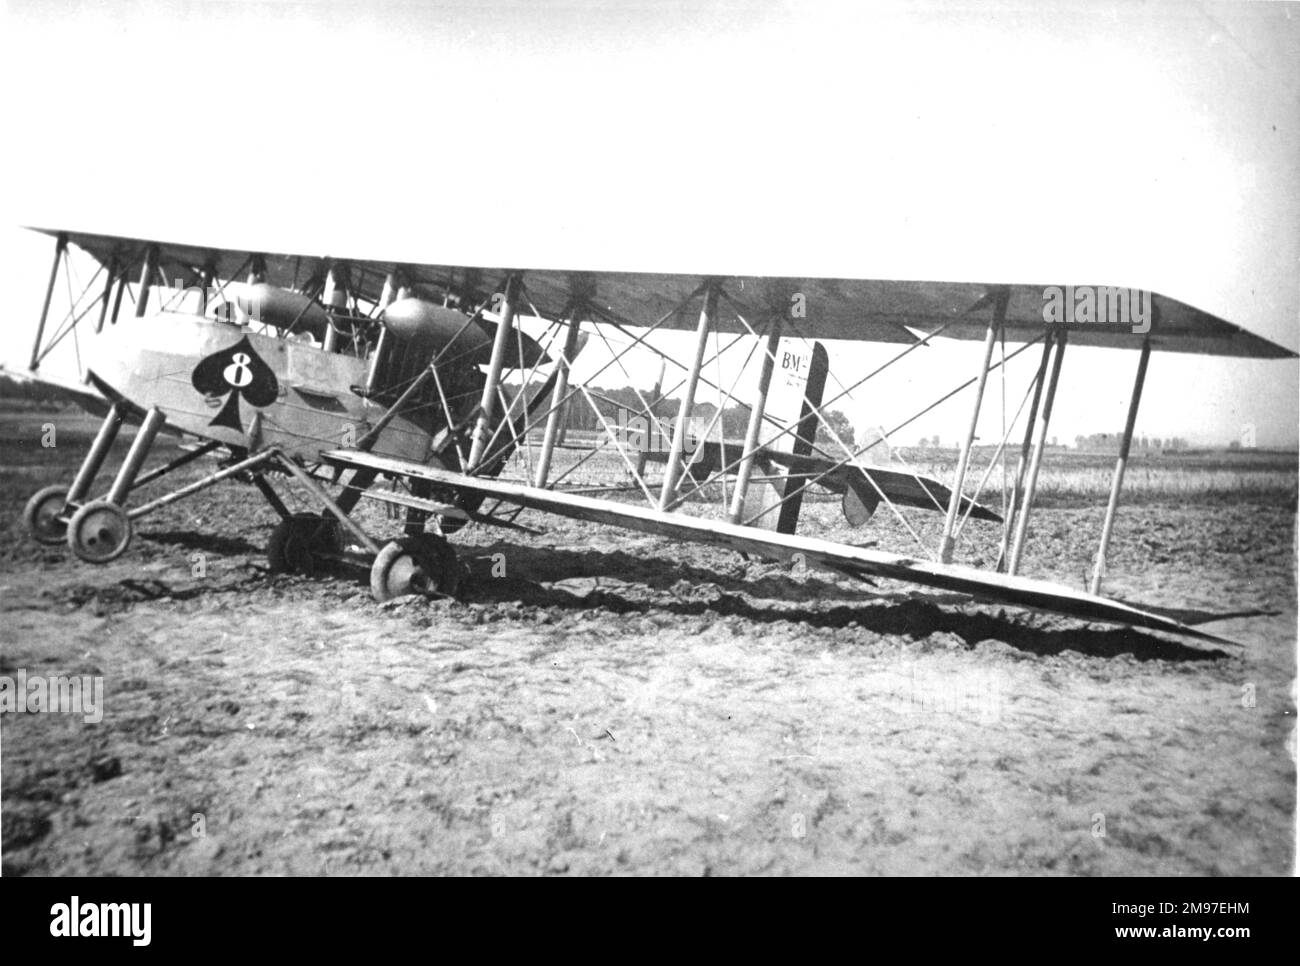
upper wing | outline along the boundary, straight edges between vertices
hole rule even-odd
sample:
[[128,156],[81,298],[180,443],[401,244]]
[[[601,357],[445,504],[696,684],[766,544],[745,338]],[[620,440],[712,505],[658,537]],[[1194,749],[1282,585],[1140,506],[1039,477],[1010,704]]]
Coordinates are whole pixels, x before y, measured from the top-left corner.
[[[909,328],[932,330],[945,325],[943,336],[961,339],[983,339],[995,292],[1007,290],[1006,335],[1011,340],[1032,340],[1044,331],[1045,285],[890,280],[731,276],[724,279],[726,294],[753,317],[745,319],[752,326],[773,311],[790,320],[793,334],[816,338],[903,343],[916,341]],[[695,329],[699,311],[686,304],[700,281],[700,276],[642,273],[562,271],[524,270],[529,299],[543,317],[561,318],[576,297],[630,324],[646,325],[663,318],[662,328]],[[1151,334],[1154,350],[1258,358],[1295,358],[1296,353],[1215,316],[1168,297],[1152,293],[1156,318]],[[168,278],[192,283],[205,265],[225,279],[238,271],[248,252],[160,241],[160,267]],[[506,269],[403,264],[412,280],[452,291],[472,300],[484,300],[503,287]],[[1077,345],[1139,349],[1144,336],[1125,326],[1069,323],[1070,342]],[[68,231],[68,239],[103,262],[136,258],[151,241]],[[288,288],[318,270],[325,261],[323,256],[264,253],[268,280]],[[377,299],[393,262],[349,259],[355,290],[369,300]],[[730,313],[719,313],[714,329],[726,333],[747,331]]]
[[[1257,358],[1295,358],[1296,353],[1213,315],[1158,293],[1150,293],[1154,318],[1150,329],[1151,349],[1182,353]],[[1043,286],[1011,285],[1005,319],[1006,338],[1010,341],[1028,341],[1043,333],[1045,327],[1044,310],[1047,292],[1053,289],[1064,292],[1067,286]],[[1133,328],[1109,323],[1068,321],[1065,325],[1071,345],[1134,349],[1142,347],[1145,334]],[[968,340],[984,339],[988,322],[988,312],[963,313],[943,333],[946,337]],[[1095,292],[1106,292],[1105,286],[1085,286]],[[884,283],[891,286],[928,283]]]

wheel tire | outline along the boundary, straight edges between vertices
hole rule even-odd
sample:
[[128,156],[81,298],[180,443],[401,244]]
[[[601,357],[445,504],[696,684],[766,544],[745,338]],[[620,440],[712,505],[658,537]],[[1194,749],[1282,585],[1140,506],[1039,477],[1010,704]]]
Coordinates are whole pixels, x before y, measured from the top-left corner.
[[292,573],[313,577],[326,564],[325,555],[339,553],[343,548],[337,521],[313,514],[295,514],[277,525],[268,541],[267,552],[269,568],[272,573]]
[[421,594],[427,596],[457,596],[463,584],[464,571],[452,547],[445,540],[430,534],[401,538],[387,544],[376,557],[371,568],[370,581],[372,596],[380,603],[410,594]]
[[73,514],[67,526],[66,540],[73,553],[80,559],[88,563],[101,564],[107,563],[119,557],[128,547],[134,534],[131,520],[123,508],[106,500],[96,500],[84,505]]
[[55,545],[66,542],[67,522],[59,518],[66,507],[67,487],[54,485],[46,487],[36,492],[27,502],[23,515],[24,525],[33,539],[42,544]]

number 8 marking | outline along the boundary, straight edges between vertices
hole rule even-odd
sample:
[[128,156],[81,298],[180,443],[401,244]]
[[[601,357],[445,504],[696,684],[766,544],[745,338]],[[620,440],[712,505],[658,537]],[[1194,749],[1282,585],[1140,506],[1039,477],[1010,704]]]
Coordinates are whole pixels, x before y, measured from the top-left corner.
[[241,388],[251,383],[253,376],[252,371],[248,366],[251,361],[250,356],[244,353],[236,353],[232,358],[232,364],[223,369],[223,377],[227,383],[236,388]]

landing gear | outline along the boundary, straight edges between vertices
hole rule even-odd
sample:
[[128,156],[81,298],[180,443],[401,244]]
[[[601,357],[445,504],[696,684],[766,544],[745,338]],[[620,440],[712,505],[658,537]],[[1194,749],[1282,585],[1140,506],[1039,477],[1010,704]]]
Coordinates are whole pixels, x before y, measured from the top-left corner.
[[456,596],[463,582],[464,571],[454,551],[445,539],[431,534],[421,534],[390,542],[377,555],[371,567],[370,581],[373,598],[380,603],[409,594],[422,594],[428,596]]
[[[373,596],[380,602],[410,594],[451,597],[460,592],[467,573],[443,535],[421,532],[431,515],[463,523],[457,493],[448,494],[448,504],[436,502],[434,488],[422,480],[412,487],[414,494],[396,501],[407,505],[406,535],[384,547],[349,516],[361,496],[379,476],[379,468],[353,465],[354,473],[337,500],[321,485],[329,479],[322,463],[305,464],[274,446],[249,454],[231,446],[232,458],[215,472],[146,503],[127,508],[128,499],[139,488],[223,445],[212,440],[188,451],[155,470],[142,474],[143,464],[166,418],[157,407],[144,412],[141,425],[105,497],[89,501],[88,495],[124,419],[124,406],[113,406],[70,488],[46,487],[31,498],[24,512],[25,525],[35,540],[48,545],[64,540],[78,559],[101,565],[119,558],[132,543],[134,521],[233,476],[253,482],[282,519],[268,541],[267,554],[270,572],[318,576],[334,563],[357,562],[358,549],[371,556],[370,583]],[[323,512],[291,514],[266,477],[267,472],[284,472],[296,481]],[[465,499],[476,508],[482,495]]]
[[110,409],[70,488],[54,486],[41,489],[29,500],[24,511],[24,522],[29,532],[38,542],[49,545],[65,540],[77,558],[90,563],[101,564],[114,560],[126,550],[131,541],[133,530],[130,517],[124,507],[128,495],[136,485],[141,467],[165,419],[161,410],[154,408],[148,411],[106,498],[87,502],[86,497],[106,459],[125,417],[125,409],[115,403]]
[[68,488],[56,485],[46,487],[36,492],[29,500],[24,510],[23,518],[24,524],[30,535],[39,543],[49,545],[56,545],[66,540],[66,519],[62,517],[68,501]]
[[313,577],[333,558],[341,554],[343,548],[340,529],[336,521],[313,514],[295,514],[282,520],[274,530],[268,543],[267,553],[270,570],[274,573],[292,573]]
[[66,537],[69,547],[78,558],[88,563],[99,564],[107,563],[119,557],[129,546],[133,531],[130,518],[122,507],[107,500],[96,500],[84,505],[74,513],[67,526]]
[[37,542],[48,545],[55,545],[67,539],[67,524],[71,515],[83,504],[112,447],[125,418],[125,409],[115,403],[109,410],[70,487],[52,486],[41,489],[30,498],[24,511],[24,523],[29,533]]
[[104,499],[86,500],[125,418],[125,406],[113,404],[69,489],[56,486],[43,488],[28,501],[23,518],[30,535],[41,544],[53,544],[65,540],[73,552],[82,561],[100,564],[116,559],[129,547],[133,533],[132,521],[230,477],[261,470],[276,454],[276,450],[261,452],[141,506],[125,509],[129,497],[139,488],[217,449],[221,445],[213,440],[185,452],[155,470],[141,474],[142,466],[166,420],[163,412],[155,407],[145,412],[140,428]]

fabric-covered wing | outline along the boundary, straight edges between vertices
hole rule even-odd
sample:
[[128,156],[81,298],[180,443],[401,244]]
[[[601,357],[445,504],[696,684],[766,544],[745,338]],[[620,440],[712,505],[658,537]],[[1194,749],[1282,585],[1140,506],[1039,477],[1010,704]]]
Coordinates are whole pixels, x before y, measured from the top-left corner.
[[1040,580],[980,571],[965,567],[941,564],[868,548],[851,546],[795,534],[784,534],[568,493],[478,477],[352,450],[336,450],[322,454],[327,461],[338,466],[373,469],[387,474],[416,479],[427,479],[439,485],[478,494],[518,506],[589,522],[605,524],[681,540],[705,543],[785,561],[800,553],[807,564],[831,569],[860,578],[882,577],[965,594],[979,599],[1066,615],[1084,620],[1113,623],[1163,631],[1195,639],[1236,646],[1235,643],[1140,608]]
[[[1254,358],[1294,358],[1296,353],[1213,315],[1158,293],[1150,293],[1154,319],[1150,331],[1152,350],[1158,351]],[[1028,341],[1042,333],[1045,326],[1044,314],[1045,294],[1050,288],[1066,293],[1068,286],[1041,286],[1010,285],[1006,317],[1006,332],[1008,341]],[[1133,331],[1133,327],[1106,322],[1079,323],[1070,321],[1065,324],[1070,345],[1141,349],[1144,333]],[[981,341],[986,335],[987,313],[964,315],[944,332],[944,337]],[[1103,286],[1073,286],[1102,294],[1108,290]],[[914,283],[884,283],[890,285]]]
[[[1043,333],[1046,285],[887,280],[732,276],[721,279],[731,301],[747,311],[746,320],[753,327],[775,311],[789,319],[790,334],[804,337],[908,344],[916,340],[909,328],[930,332],[944,325],[943,338],[983,340],[996,291],[1007,290],[1006,338],[1026,342]],[[529,299],[543,317],[562,318],[577,297],[623,322],[646,327],[666,315],[663,328],[694,330],[698,321],[698,304],[683,305],[704,276],[641,273],[522,270]],[[1217,317],[1163,295],[1152,294],[1155,320],[1151,332],[1153,350],[1257,358],[1289,358],[1297,354]],[[239,271],[249,253],[160,240],[160,267],[168,278],[192,285],[205,265],[223,279]],[[502,289],[506,269],[474,268],[402,263],[413,282],[453,292],[476,304]],[[1144,336],[1120,325],[1066,323],[1071,345],[1140,349]],[[321,256],[264,254],[268,281],[292,288],[321,270],[327,259]],[[151,241],[68,231],[69,240],[104,263],[114,256],[122,262],[137,257]],[[377,299],[393,262],[345,259],[353,272],[353,289],[366,299]],[[745,332],[730,312],[720,312],[715,327],[720,332]],[[803,315],[790,318],[790,310],[797,295]],[[56,230],[35,229],[54,236]]]

